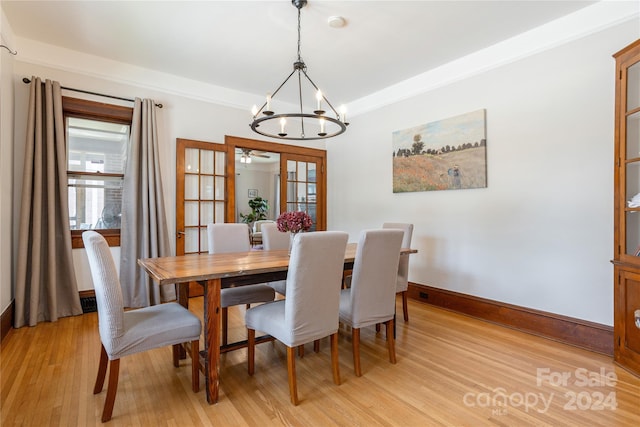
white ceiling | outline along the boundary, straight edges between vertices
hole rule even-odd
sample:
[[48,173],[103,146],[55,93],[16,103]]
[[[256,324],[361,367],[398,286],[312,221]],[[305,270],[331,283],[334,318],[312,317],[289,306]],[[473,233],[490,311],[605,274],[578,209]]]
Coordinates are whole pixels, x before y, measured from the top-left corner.
[[[297,28],[297,10],[289,0],[267,1],[20,1],[2,0],[2,6],[18,42],[33,40],[218,86],[261,96],[274,90],[289,73],[296,58]],[[310,76],[334,104],[348,103],[577,11],[597,2],[583,1],[310,1],[302,10],[302,58],[306,62]],[[333,15],[343,16],[348,24],[343,28],[330,28],[326,20]]]

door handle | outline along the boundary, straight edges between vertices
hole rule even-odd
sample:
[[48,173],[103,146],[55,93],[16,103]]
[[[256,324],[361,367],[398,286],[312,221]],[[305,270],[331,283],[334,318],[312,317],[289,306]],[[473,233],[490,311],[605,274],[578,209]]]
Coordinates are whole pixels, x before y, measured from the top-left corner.
[[181,235],[185,235],[187,234],[183,231],[177,231],[177,238],[181,238],[183,236]]

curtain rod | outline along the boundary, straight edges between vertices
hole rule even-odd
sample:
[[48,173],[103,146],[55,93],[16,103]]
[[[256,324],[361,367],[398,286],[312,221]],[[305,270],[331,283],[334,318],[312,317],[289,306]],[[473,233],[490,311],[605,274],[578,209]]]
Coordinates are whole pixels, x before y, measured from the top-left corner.
[[[72,88],[61,86],[61,89],[78,92],[93,95],[104,97],[121,100],[131,102],[135,102],[135,100],[127,98],[115,96],[113,95],[103,94],[95,92],[79,89]],[[21,80],[28,85],[32,81],[26,77]],[[159,103],[155,103],[155,106],[159,108],[163,108],[163,104]]]

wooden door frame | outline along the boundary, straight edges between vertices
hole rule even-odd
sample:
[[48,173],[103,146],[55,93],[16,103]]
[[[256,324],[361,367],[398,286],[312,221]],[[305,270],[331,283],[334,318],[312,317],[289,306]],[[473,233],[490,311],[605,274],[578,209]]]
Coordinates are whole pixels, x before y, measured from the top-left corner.
[[[320,180],[319,184],[321,190],[317,197],[322,210],[318,216],[320,220],[316,224],[316,230],[326,230],[326,219],[327,215],[326,196],[327,187],[326,170],[326,150],[291,145],[226,135],[225,136],[225,144],[228,148],[227,153],[227,190],[228,200],[226,216],[230,222],[235,222],[235,154],[237,148],[244,148],[261,151],[277,153],[312,157],[318,159],[321,167]],[[282,180],[282,165],[280,169]]]

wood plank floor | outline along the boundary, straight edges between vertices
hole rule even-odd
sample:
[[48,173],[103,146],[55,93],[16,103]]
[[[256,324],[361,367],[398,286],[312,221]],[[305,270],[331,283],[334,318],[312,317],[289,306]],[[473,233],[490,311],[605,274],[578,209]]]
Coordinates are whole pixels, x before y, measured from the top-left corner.
[[[222,355],[220,402],[214,406],[206,403],[204,388],[197,394],[190,390],[190,359],[182,362],[180,369],[172,367],[170,347],[126,357],[121,361],[120,384],[110,426],[331,426],[482,426],[486,425],[509,426],[549,425],[556,426],[640,426],[640,379],[613,364],[611,358],[515,331],[410,300],[410,323],[399,322],[397,332],[397,365],[390,365],[387,357],[384,332],[376,335],[373,328],[363,330],[361,343],[363,376],[357,379],[353,373],[350,332],[342,328],[340,340],[341,386],[332,383],[328,340],[323,340],[320,353],[314,353],[311,345],[307,345],[305,357],[296,359],[300,405],[295,407],[289,403],[285,349],[280,343],[264,343],[257,347],[255,376],[249,377],[246,370],[246,349]],[[99,343],[96,314],[92,313],[11,331],[2,344],[0,352],[1,414],[0,425],[5,426],[98,426],[106,392],[94,396],[92,392],[99,356]],[[230,309],[230,339],[244,339],[243,308]],[[191,310],[202,315],[202,297],[191,299]]]

